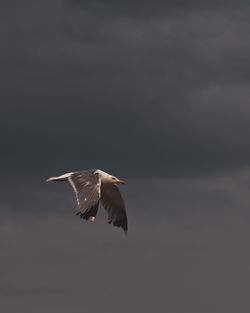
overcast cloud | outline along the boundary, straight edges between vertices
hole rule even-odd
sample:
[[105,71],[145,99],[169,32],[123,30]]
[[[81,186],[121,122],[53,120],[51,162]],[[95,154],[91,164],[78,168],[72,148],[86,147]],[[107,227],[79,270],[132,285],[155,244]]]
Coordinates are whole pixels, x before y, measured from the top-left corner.
[[[1,109],[0,120],[1,142],[0,256],[1,260],[0,307],[6,313],[60,313],[138,312],[203,313],[249,313],[249,228],[250,108],[249,23],[250,7],[247,1],[114,1],[46,0],[37,2],[26,0],[0,4],[1,74]],[[44,179],[50,176],[88,168],[100,168],[126,180],[127,184],[122,189],[129,216],[129,238],[125,238],[121,232],[107,224],[105,212],[101,209],[95,224],[84,223],[74,216],[76,205],[72,188],[65,184],[45,184]]]
[[3,153],[2,172],[20,171],[31,174],[54,170],[58,172],[72,168],[101,167],[118,170],[130,176],[205,175],[249,166],[249,147],[247,142],[249,127],[249,65],[248,59],[250,46],[248,38],[249,26],[249,9],[244,1],[225,6],[224,2],[197,5],[196,1],[189,4],[156,3],[151,11],[152,5],[148,2],[144,6],[127,3],[126,7],[120,2],[103,4],[96,2],[45,1],[31,6],[27,0],[27,5],[16,4],[16,10],[11,6],[4,10],[1,29],[3,42],[2,69],[2,110],[1,121]]

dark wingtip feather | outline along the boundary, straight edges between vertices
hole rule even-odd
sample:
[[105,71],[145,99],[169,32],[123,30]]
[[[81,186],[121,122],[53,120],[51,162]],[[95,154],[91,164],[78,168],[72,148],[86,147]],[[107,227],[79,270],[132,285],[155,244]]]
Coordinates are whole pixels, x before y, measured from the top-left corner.
[[113,225],[120,228],[121,227],[124,231],[127,236],[128,230],[127,220],[124,221],[115,221],[114,220]]

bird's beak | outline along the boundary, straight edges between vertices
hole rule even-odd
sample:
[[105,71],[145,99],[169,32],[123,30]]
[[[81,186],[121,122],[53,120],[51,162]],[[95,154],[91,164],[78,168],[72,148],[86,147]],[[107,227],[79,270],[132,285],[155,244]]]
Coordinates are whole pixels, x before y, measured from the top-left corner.
[[116,182],[121,184],[125,184],[125,181],[119,179],[118,178]]

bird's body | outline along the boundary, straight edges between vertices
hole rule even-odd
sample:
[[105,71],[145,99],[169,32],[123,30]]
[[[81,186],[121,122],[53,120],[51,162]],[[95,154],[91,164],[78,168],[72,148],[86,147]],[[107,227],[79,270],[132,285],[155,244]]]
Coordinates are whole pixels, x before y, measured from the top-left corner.
[[93,222],[97,213],[100,200],[108,215],[109,224],[113,222],[113,226],[122,227],[127,233],[128,227],[125,205],[118,187],[117,183],[124,184],[124,181],[120,180],[113,176],[98,169],[90,169],[88,170],[67,173],[57,177],[52,177],[46,180],[49,181],[68,181],[72,186],[76,194],[78,209],[77,215],[86,220],[90,218]]

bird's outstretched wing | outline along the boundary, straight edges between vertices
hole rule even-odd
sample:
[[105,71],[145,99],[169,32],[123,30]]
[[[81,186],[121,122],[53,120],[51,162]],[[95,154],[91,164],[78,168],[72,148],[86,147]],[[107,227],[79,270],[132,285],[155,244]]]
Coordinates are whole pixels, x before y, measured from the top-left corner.
[[113,225],[118,227],[122,227],[126,233],[128,229],[128,224],[125,206],[125,204],[122,197],[119,189],[117,185],[115,184],[102,184],[101,187],[101,201],[103,206],[107,212],[108,213],[108,217],[109,223],[113,222]]
[[85,170],[87,171],[76,172],[71,175],[68,179],[74,190],[76,194],[78,205],[78,210],[77,215],[87,220],[91,217],[95,218],[98,210],[99,202],[101,193],[100,188],[101,183],[98,174],[96,174],[91,170]]

